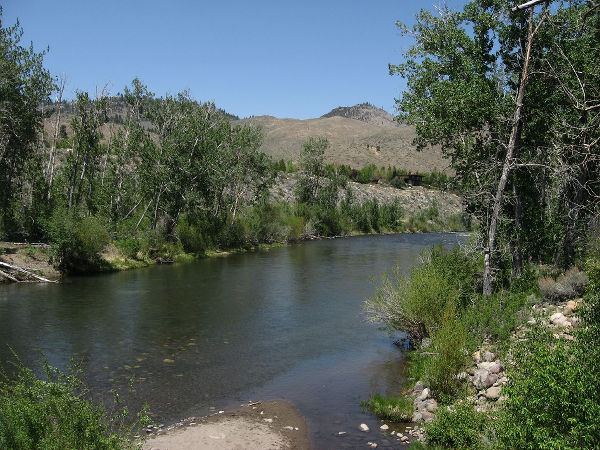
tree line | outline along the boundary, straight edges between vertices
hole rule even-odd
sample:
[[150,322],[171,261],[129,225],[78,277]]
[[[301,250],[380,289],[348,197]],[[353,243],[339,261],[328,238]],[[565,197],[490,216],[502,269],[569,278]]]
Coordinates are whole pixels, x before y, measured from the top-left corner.
[[514,278],[520,278],[524,261],[552,263],[568,268],[584,249],[589,231],[597,224],[600,184],[599,162],[600,148],[600,17],[598,3],[578,0],[556,2],[539,8],[512,12],[512,7],[518,2],[503,0],[475,0],[467,3],[461,12],[442,7],[435,13],[423,10],[417,16],[413,27],[397,23],[404,35],[413,37],[414,43],[405,54],[405,62],[390,66],[390,72],[407,78],[407,89],[397,101],[400,120],[416,125],[418,146],[439,145],[450,159],[469,212],[476,217],[482,228],[481,247],[486,255],[483,290],[490,295],[494,276],[508,264]]

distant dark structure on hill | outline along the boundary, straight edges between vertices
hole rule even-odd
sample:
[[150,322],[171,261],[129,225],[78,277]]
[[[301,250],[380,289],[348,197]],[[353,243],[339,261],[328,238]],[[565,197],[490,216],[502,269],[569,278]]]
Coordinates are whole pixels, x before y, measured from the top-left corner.
[[415,173],[416,174],[409,173],[409,174],[401,176],[404,182],[412,186],[419,186],[422,184],[422,180],[423,176]]

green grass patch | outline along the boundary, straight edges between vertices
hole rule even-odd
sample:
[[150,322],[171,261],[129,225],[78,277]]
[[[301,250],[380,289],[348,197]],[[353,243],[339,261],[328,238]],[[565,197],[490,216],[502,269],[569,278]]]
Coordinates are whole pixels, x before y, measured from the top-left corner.
[[395,422],[409,422],[412,420],[413,410],[413,402],[411,398],[405,397],[386,397],[378,393],[367,400],[360,403],[366,409],[376,414],[378,418]]

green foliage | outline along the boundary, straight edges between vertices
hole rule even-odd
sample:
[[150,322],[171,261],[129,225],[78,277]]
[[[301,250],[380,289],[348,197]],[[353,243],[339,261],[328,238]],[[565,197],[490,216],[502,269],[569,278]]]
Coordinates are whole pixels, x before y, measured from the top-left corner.
[[600,424],[596,419],[600,414],[600,373],[599,369],[600,353],[597,346],[592,345],[580,334],[578,341],[556,340],[548,330],[538,329],[531,333],[521,345],[514,350],[515,367],[507,373],[510,383],[503,389],[508,398],[504,406],[504,414],[498,428],[499,437],[504,444],[518,448],[592,448],[600,441]]
[[423,262],[412,269],[407,277],[397,267],[392,275],[386,275],[377,288],[373,297],[367,300],[364,308],[370,320],[384,324],[388,328],[407,332],[414,342],[430,335],[441,323],[449,303],[453,303],[458,311],[465,305],[476,287],[475,278],[477,271],[474,261],[457,248],[447,251],[438,246],[422,254]]
[[90,395],[80,378],[81,374],[75,366],[64,372],[45,364],[44,369],[45,378],[39,378],[28,368],[18,364],[15,377],[0,381],[0,448],[17,450],[82,448],[97,449],[114,449],[133,448],[131,432],[151,422],[143,410],[133,425],[125,425],[129,415],[126,407],[117,410],[111,414],[107,413],[103,406],[89,400]]
[[[18,22],[13,27],[5,27],[0,19],[0,92],[0,100],[2,104],[0,116],[0,189],[0,232],[12,233],[18,231],[22,222],[17,211],[32,202],[34,198],[28,199],[20,198],[19,194],[28,181],[27,164],[35,154],[42,127],[42,112],[39,106],[48,99],[54,84],[49,73],[43,66],[44,52],[36,54],[32,45],[25,47],[20,44],[23,32]],[[2,14],[0,7],[0,18]]]
[[409,422],[412,420],[413,410],[413,402],[411,398],[407,397],[386,397],[378,393],[377,393],[369,399],[361,402],[361,405],[368,410],[376,414],[379,419],[388,420],[394,422]]
[[431,331],[431,343],[427,351],[431,353],[425,361],[424,371],[426,380],[431,388],[434,395],[439,399],[443,400],[449,398],[459,390],[460,383],[456,376],[465,366],[469,354],[465,351],[468,334],[465,324],[458,318],[455,303],[447,302],[440,325]]
[[572,267],[557,278],[548,277],[540,278],[538,281],[539,289],[545,299],[552,301],[560,301],[572,298],[582,294],[589,280],[586,274],[575,267]]
[[110,239],[107,229],[97,218],[90,216],[81,216],[75,211],[71,212],[57,208],[52,217],[49,226],[48,232],[54,253],[56,257],[56,265],[66,273],[81,273],[97,271],[103,267],[103,262],[100,257],[100,252],[108,243]]
[[519,313],[526,304],[527,292],[514,292],[502,291],[486,297],[479,295],[474,296],[472,305],[468,308],[466,308],[462,316],[462,321],[470,332],[471,345],[475,346],[480,342],[487,338],[500,345],[508,344],[511,334],[516,328],[520,322]]
[[[439,445],[445,448],[484,448],[484,441],[483,435],[488,420],[485,414],[476,412],[472,405],[465,402],[460,402],[450,407],[442,408],[438,410],[436,419],[425,425],[426,435],[428,442],[434,445]],[[510,448],[516,448],[519,446],[509,445]]]

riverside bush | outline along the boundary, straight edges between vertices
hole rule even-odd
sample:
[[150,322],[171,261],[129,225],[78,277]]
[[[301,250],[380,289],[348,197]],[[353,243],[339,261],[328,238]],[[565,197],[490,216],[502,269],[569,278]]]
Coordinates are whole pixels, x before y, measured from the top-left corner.
[[589,280],[586,274],[575,267],[568,269],[565,273],[560,275],[555,279],[549,276],[541,278],[538,281],[540,291],[546,300],[555,301],[560,301],[576,297],[582,293]]
[[103,265],[100,255],[101,250],[109,243],[110,237],[106,228],[97,217],[89,216],[81,217],[74,211],[57,210],[51,219],[48,232],[56,259],[57,266],[64,272],[71,273],[93,272],[101,269]]
[[81,381],[80,374],[76,367],[71,367],[67,373],[45,364],[44,369],[45,379],[36,377],[33,371],[21,365],[17,365],[16,376],[0,381],[0,448],[25,450],[42,449],[58,450],[65,449],[121,449],[135,447],[130,438],[132,431],[151,422],[143,411],[133,425],[125,426],[128,415],[128,408],[122,408],[110,415],[102,406],[89,400],[89,392]]
[[486,427],[487,419],[485,415],[476,411],[473,406],[465,402],[459,402],[451,407],[439,409],[435,420],[425,425],[426,434],[428,443],[446,448],[483,448],[483,444],[484,440],[483,435]]
[[477,263],[457,248],[446,250],[441,247],[435,247],[421,254],[423,262],[412,269],[409,275],[404,275],[397,267],[392,274],[385,275],[377,287],[373,296],[365,302],[364,310],[371,321],[381,323],[391,330],[399,330],[407,332],[411,340],[415,343],[430,335],[433,330],[440,327],[448,303],[453,302],[458,313],[466,305],[476,288],[475,275],[478,271]]

